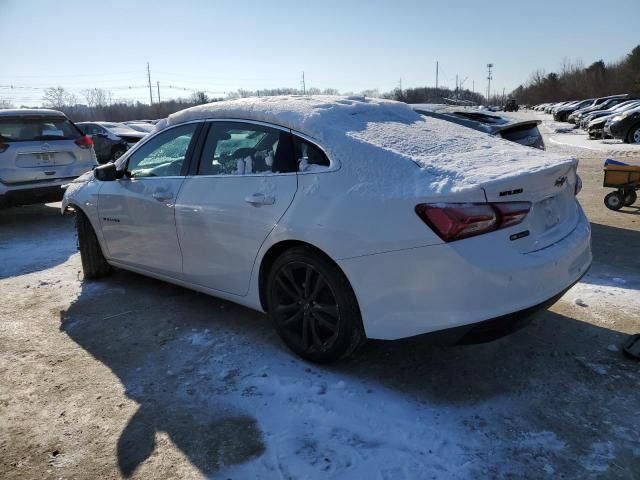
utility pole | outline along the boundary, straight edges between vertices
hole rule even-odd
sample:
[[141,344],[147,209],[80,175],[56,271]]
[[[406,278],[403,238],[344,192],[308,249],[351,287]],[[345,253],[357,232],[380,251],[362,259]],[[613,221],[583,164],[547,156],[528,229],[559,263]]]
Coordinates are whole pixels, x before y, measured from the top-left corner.
[[502,102],[504,106],[505,100],[505,88],[503,87]]
[[306,95],[306,91],[305,74],[303,70],[302,74],[302,78],[301,83],[302,83],[303,95]]
[[160,91],[159,82],[158,80],[157,83],[157,95],[158,103],[161,103]]
[[153,103],[152,90],[150,75],[150,69],[149,62],[147,62],[147,63],[148,83],[150,96],[150,105],[154,104]]
[[438,88],[438,84],[439,68],[439,63],[440,62],[436,61],[436,79],[435,83],[436,95],[437,95]]
[[455,97],[457,100],[459,95],[458,80],[458,76],[456,73],[456,81],[455,86],[456,84],[455,93]]
[[494,65],[492,63],[488,63],[490,64],[487,64],[488,71],[488,75],[487,79],[488,81],[487,94],[487,105],[491,104],[490,103],[490,85],[492,78],[492,74],[491,69],[492,69]]

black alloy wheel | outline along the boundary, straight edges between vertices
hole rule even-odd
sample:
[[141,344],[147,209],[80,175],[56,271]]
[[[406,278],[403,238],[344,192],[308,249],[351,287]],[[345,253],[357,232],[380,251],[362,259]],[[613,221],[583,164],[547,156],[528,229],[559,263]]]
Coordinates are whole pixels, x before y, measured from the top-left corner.
[[355,296],[345,276],[334,263],[306,247],[299,247],[288,251],[278,258],[271,269],[267,284],[269,312],[281,337],[288,347],[305,359],[321,363],[333,361],[351,352],[360,344],[364,337],[360,315]]

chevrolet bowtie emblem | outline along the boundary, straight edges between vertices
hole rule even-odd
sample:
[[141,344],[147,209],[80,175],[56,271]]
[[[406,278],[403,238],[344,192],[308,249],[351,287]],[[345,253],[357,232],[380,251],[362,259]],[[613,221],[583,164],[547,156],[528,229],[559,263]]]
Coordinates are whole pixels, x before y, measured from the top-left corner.
[[567,177],[565,176],[560,176],[562,177],[558,177],[555,181],[555,186],[557,187],[561,187],[566,183],[567,179]]

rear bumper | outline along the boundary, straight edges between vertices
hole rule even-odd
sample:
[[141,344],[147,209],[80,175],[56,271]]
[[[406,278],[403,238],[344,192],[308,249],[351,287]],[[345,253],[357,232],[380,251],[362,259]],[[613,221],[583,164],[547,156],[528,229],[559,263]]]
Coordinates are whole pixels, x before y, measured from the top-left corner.
[[540,251],[522,254],[510,248],[491,248],[489,239],[481,243],[464,241],[341,260],[339,264],[351,282],[360,306],[366,335],[370,338],[391,340],[473,324],[523,311],[544,303],[559,295],[581,278],[590,266],[592,258],[590,244],[590,225],[580,208],[579,219],[576,227],[568,236]]
[[0,182],[0,206],[24,205],[42,203],[46,203],[60,201],[64,194],[63,185],[73,180],[78,177],[68,177],[70,178],[57,179],[54,181],[14,185],[8,185]]

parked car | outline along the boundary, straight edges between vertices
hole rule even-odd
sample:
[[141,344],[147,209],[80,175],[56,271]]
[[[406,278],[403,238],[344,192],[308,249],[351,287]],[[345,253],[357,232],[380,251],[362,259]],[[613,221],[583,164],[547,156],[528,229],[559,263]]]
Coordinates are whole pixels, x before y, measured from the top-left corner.
[[504,108],[502,109],[506,112],[516,112],[520,109],[515,99],[511,98],[509,98],[505,104]]
[[607,121],[617,115],[634,108],[640,106],[640,100],[633,100],[631,101],[624,102],[609,110],[593,112],[582,119],[581,126],[587,130],[590,138],[604,138],[604,126]]
[[605,134],[615,138],[622,139],[624,142],[629,143],[640,144],[640,107],[630,109],[616,115],[607,121],[604,128]]
[[136,130],[135,130],[121,123],[109,122],[81,122],[77,124],[84,133],[91,136],[93,140],[97,158],[99,163],[103,163],[117,159],[132,146],[147,134]]
[[17,205],[52,202],[61,200],[64,192],[61,186],[73,180],[93,168],[97,163],[91,138],[83,134],[62,112],[45,109],[9,109],[0,111],[0,206]]
[[525,147],[440,119],[422,116],[403,103],[357,97],[250,97],[198,106],[173,114],[116,162],[100,166],[68,188],[62,208],[76,211],[80,254],[86,279],[106,275],[112,265],[161,279],[270,313],[279,335],[292,350],[310,361],[327,362],[351,353],[366,338],[395,339],[457,327],[457,335],[489,335],[517,327],[534,310],[549,305],[584,275],[591,262],[589,223],[575,197],[580,185],[576,160]]
[[635,104],[639,103],[640,101],[636,99],[630,99],[607,107],[603,109],[588,112],[581,116],[580,123],[580,127],[584,128],[586,129],[591,120],[617,112],[630,107]]
[[156,129],[154,125],[148,122],[140,121],[126,121],[128,122],[123,122],[126,126],[134,130],[145,133],[149,133]]
[[470,107],[463,107],[438,104],[412,104],[411,107],[420,114],[452,122],[524,145],[541,149],[545,148],[543,137],[539,130],[540,120],[533,119],[527,120],[509,118],[505,115],[500,116],[496,114],[478,110]]
[[570,114],[579,109],[591,105],[595,99],[588,99],[568,104],[554,110],[553,116],[555,121],[566,122]]
[[591,105],[581,109],[575,111],[569,115],[568,119],[569,123],[575,123],[576,125],[580,125],[581,120],[584,115],[587,115],[592,112],[609,109],[614,107],[619,104],[626,101],[629,96],[627,95],[623,95],[621,96],[612,98],[608,98],[601,102],[596,104]]
[[577,103],[579,101],[567,101],[563,102],[560,102],[553,104],[544,111],[547,113],[549,113],[553,115],[557,110],[566,106],[571,106]]

